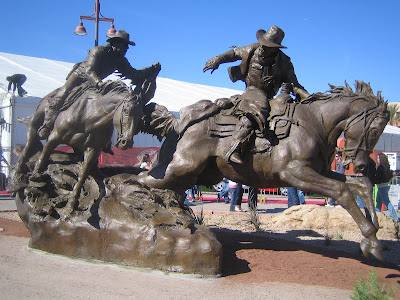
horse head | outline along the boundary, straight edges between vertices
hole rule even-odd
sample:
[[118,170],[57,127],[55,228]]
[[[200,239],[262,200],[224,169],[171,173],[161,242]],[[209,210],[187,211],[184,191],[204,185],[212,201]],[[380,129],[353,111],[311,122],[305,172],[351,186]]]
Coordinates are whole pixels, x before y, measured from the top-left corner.
[[118,108],[114,115],[113,122],[118,134],[116,144],[115,146],[120,149],[125,150],[132,147],[133,143],[133,136],[139,132],[138,124],[143,115],[143,106],[138,95],[133,93],[134,92],[130,89],[128,96],[124,99],[122,103]]
[[141,84],[136,85],[134,90],[130,89],[128,95],[117,110],[114,116],[114,125],[117,130],[118,134],[116,145],[119,149],[125,150],[132,147],[133,143],[133,136],[139,132],[139,125],[140,121],[144,115],[143,109],[145,104],[154,96],[156,85],[155,77],[149,79],[145,79]]
[[[343,165],[347,165],[352,161],[354,165],[354,170],[356,173],[361,172],[365,168],[368,157],[371,154],[389,119],[389,113],[387,109],[387,104],[381,96],[379,91],[375,97],[369,84],[360,81],[356,81],[356,90],[353,94],[355,106],[351,117],[347,119],[344,130],[345,136],[345,141]],[[348,89],[352,92],[351,88],[346,84]]]

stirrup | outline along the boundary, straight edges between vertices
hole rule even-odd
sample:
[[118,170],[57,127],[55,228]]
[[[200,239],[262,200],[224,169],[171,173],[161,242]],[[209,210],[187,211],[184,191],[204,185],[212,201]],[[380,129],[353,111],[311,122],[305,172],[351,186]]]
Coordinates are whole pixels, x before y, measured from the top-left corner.
[[241,158],[240,157],[239,151],[234,151],[229,158],[229,162],[230,161],[237,164],[243,164],[243,162]]

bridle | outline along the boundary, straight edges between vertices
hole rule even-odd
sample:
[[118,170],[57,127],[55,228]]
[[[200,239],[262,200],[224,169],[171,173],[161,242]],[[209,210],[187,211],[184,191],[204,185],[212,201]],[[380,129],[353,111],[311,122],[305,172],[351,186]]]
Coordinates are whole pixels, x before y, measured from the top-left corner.
[[115,126],[119,132],[117,137],[117,141],[121,139],[122,139],[123,135],[124,125],[127,121],[126,121],[129,117],[132,106],[136,103],[137,99],[135,101],[130,93],[128,92],[126,96],[121,100],[119,102],[114,108],[109,111],[107,111],[104,105],[104,96],[101,96],[99,100],[100,103],[103,111],[106,115],[110,114],[114,112],[114,116],[121,105],[122,107],[121,112],[119,118],[118,126]]
[[119,141],[123,139],[124,135],[124,128],[126,125],[130,115],[130,113],[133,107],[136,107],[137,103],[139,99],[138,99],[137,95],[134,95],[133,98],[137,98],[136,99],[132,99],[132,95],[131,96],[128,92],[128,96],[124,99],[123,100],[118,107],[122,105],[117,131],[118,131],[117,141],[117,145]]
[[363,121],[363,131],[356,142],[356,146],[352,147],[351,148],[347,146],[347,139],[343,151],[343,155],[346,159],[343,161],[347,161],[347,159],[350,159],[350,163],[354,161],[359,151],[362,151],[370,153],[374,150],[370,148],[367,142],[367,138],[369,133],[372,122],[378,117],[384,117],[386,116],[383,109],[380,106],[370,107],[363,110],[359,113],[348,120],[344,129],[345,137],[348,130],[355,125]]

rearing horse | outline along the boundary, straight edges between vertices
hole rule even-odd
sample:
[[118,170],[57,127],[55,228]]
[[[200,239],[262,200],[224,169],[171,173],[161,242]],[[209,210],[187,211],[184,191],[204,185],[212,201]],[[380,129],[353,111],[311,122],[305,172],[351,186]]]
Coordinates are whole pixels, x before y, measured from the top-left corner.
[[[73,189],[73,198],[77,199],[92,166],[96,165],[101,151],[110,149],[114,123],[119,133],[116,146],[122,149],[131,148],[133,136],[139,131],[137,124],[143,115],[143,106],[154,96],[155,88],[155,80],[145,80],[142,85],[138,86],[133,90],[120,81],[109,81],[100,92],[86,86],[77,88],[70,93],[75,94],[68,97],[66,102],[72,97],[77,97],[75,101],[66,109],[59,113],[47,141],[44,146],[40,156],[36,163],[31,179],[46,170],[49,158],[54,149],[60,144],[67,144],[75,150],[84,153],[84,160],[79,173],[78,180]],[[43,99],[39,104],[35,113],[30,121],[27,136],[27,143],[16,166],[16,172],[22,172],[24,165],[34,153],[34,146],[41,142],[36,132],[43,122],[45,110],[53,96],[58,92],[55,90]]]
[[[232,136],[216,137],[209,134],[211,119],[207,117],[200,120],[181,132],[177,128],[182,127],[179,120],[172,120],[169,124],[175,124],[164,142],[160,152],[160,161],[153,169],[131,177],[148,186],[161,189],[168,188],[180,193],[196,184],[210,185],[220,181],[224,177],[258,188],[293,186],[300,189],[335,199],[355,220],[365,238],[361,243],[361,248],[365,256],[372,254],[383,261],[380,243],[375,236],[379,227],[372,200],[372,186],[367,178],[346,176],[331,171],[330,167],[338,139],[343,131],[346,138],[344,153],[345,165],[353,161],[355,172],[360,172],[365,166],[368,158],[388,122],[387,105],[379,94],[375,97],[370,86],[357,80],[355,93],[346,83],[346,87],[331,87],[330,94],[316,93],[295,107],[289,137],[279,140],[270,152],[244,153],[243,165],[228,163],[225,158],[231,142]],[[365,217],[354,200],[353,193],[361,196],[369,213]],[[146,130],[153,133],[157,130],[151,127]],[[157,115],[157,109],[151,113]]]

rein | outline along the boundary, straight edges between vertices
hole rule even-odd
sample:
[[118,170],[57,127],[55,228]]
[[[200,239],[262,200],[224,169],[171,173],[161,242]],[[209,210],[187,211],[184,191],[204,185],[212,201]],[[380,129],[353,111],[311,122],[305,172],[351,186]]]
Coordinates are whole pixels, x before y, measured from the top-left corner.
[[129,115],[129,110],[127,107],[130,101],[131,97],[129,93],[129,91],[127,95],[127,96],[118,103],[114,108],[109,111],[107,111],[104,105],[104,94],[101,98],[100,101],[103,112],[108,115],[114,112],[115,115],[115,113],[122,104],[123,106],[123,107],[121,111],[119,123],[119,132],[117,139],[121,139],[119,138],[123,136],[122,132],[123,132],[124,117],[128,117]]
[[373,149],[370,149],[367,144],[366,138],[372,123],[380,113],[380,107],[378,106],[376,107],[366,108],[358,114],[353,117],[349,119],[344,129],[345,136],[348,130],[353,126],[359,123],[359,122],[363,122],[363,131],[354,147],[347,147],[347,141],[343,150],[345,156],[349,158],[352,162],[356,157],[360,150],[367,152],[372,152]]
[[[129,118],[130,112],[131,109],[135,101],[131,101],[130,99],[131,99],[129,94],[128,92],[128,96],[122,100],[120,104],[118,105],[117,109],[122,105],[121,113],[120,114],[118,135],[117,138],[117,142],[122,139],[124,135],[123,132],[125,122],[125,118]],[[134,95],[134,97],[136,100],[137,101],[138,99],[136,95]]]

